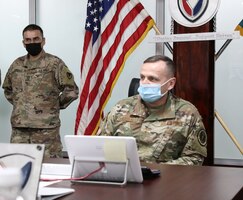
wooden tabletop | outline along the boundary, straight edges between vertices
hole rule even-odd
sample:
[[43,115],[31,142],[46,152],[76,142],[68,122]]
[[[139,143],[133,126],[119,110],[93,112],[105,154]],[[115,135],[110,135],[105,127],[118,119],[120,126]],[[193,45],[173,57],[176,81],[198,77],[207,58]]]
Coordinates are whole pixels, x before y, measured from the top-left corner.
[[[59,199],[72,200],[84,199],[91,200],[95,199],[104,200],[154,200],[158,199],[167,200],[181,200],[185,199],[190,200],[218,200],[243,199],[243,193],[242,189],[243,185],[243,168],[224,167],[206,166],[181,166],[167,165],[149,164],[149,168],[160,169],[161,173],[160,177],[148,180],[144,180],[142,184],[129,183],[123,187],[117,186],[81,183],[74,184],[69,181],[64,181],[52,186],[61,187],[66,187],[75,189],[75,192]],[[55,163],[67,163],[67,160],[55,160]]]

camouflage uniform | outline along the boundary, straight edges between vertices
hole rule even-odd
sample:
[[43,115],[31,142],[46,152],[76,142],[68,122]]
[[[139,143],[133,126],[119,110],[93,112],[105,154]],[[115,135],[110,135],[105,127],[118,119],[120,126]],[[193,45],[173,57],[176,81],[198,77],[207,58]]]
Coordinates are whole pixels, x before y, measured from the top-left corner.
[[[78,98],[78,88],[71,73],[63,61],[59,58],[50,54],[43,52],[40,58],[35,61],[29,61],[28,56],[27,55],[16,59],[10,67],[7,73],[2,87],[3,87],[5,96],[9,102],[13,105],[13,109],[11,117],[11,124],[13,129],[14,129],[10,140],[17,143],[22,143],[25,139],[20,136],[25,132],[28,133],[45,131],[45,133],[49,132],[55,138],[59,135],[60,119],[59,117],[60,109],[64,109],[73,101]],[[56,149],[53,149],[53,155],[59,155],[62,148],[61,140],[59,138],[56,144]],[[29,142],[34,141],[41,141],[37,138],[30,138],[35,137],[34,134],[29,134]]]
[[137,141],[139,157],[142,162],[152,162],[185,165],[202,165],[204,159],[207,155],[207,151],[206,147],[207,143],[207,137],[203,123],[200,115],[196,108],[191,103],[176,97],[171,94],[169,94],[166,104],[158,108],[150,110],[146,107],[139,96],[137,95],[130,97],[117,103],[104,119],[100,127],[100,135],[130,136],[134,136]]

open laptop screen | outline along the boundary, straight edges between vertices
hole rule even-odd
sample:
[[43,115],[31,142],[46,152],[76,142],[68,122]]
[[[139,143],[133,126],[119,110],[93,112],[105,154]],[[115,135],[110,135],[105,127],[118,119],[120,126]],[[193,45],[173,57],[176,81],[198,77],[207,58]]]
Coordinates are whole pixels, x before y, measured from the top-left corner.
[[136,141],[134,137],[105,136],[94,136],[72,135],[65,135],[65,142],[68,154],[72,168],[72,177],[76,178],[85,176],[93,171],[97,169],[101,166],[105,166],[99,171],[86,178],[87,181],[92,181],[104,183],[113,183],[124,184],[127,182],[134,182],[141,183],[143,180],[140,163],[138,155]]

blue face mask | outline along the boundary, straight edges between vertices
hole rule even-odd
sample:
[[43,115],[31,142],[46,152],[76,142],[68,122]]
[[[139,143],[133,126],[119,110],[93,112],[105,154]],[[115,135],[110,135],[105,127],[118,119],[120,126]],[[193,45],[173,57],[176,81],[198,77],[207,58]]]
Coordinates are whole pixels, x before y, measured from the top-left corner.
[[167,81],[163,84],[162,85],[158,84],[140,84],[139,88],[138,89],[139,94],[144,101],[150,103],[152,103],[162,98],[168,91],[164,92],[166,93],[161,93],[161,87],[166,84],[169,80]]

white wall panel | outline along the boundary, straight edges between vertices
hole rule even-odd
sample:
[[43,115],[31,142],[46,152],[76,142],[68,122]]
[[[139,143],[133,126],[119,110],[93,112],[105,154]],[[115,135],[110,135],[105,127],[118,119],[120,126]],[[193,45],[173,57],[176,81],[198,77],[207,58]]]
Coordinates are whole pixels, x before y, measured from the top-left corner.
[[[0,35],[0,60],[1,78],[3,83],[3,81],[6,73],[9,67],[14,60],[18,57],[25,54],[25,50],[22,43],[22,31],[24,27],[28,24],[29,18],[29,0],[0,0],[0,24],[1,28]],[[0,135],[0,142],[9,142],[11,131],[10,117],[12,108],[11,104],[8,102],[4,96],[3,90],[1,87],[0,92],[0,128],[1,126]]]

